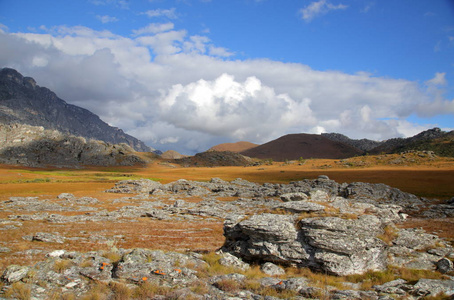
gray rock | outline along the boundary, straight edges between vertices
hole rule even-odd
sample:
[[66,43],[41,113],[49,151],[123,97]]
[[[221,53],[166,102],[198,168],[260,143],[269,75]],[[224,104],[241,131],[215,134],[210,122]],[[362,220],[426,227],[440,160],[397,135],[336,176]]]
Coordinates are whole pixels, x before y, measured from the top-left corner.
[[308,199],[308,195],[304,193],[298,192],[300,193],[287,193],[280,196],[280,199],[285,202],[294,201],[303,201]]
[[355,220],[347,220],[339,218],[330,217],[302,219],[296,228],[295,216],[283,215],[264,214],[262,215],[254,215],[249,218],[235,223],[232,219],[224,224],[224,233],[226,240],[223,249],[247,260],[256,261],[265,261],[278,263],[286,265],[292,264],[309,267],[333,274],[340,275],[358,274],[371,270],[383,270],[386,266],[386,245],[375,236],[381,233],[381,222],[377,217],[370,215],[364,215]]
[[2,275],[1,280],[5,282],[10,284],[21,280],[26,277],[29,271],[30,271],[30,267],[25,266],[11,265],[7,267]]
[[57,198],[60,199],[73,199],[76,197],[73,194],[69,193],[62,193],[58,195]]
[[219,259],[219,263],[224,266],[237,268],[238,269],[245,271],[250,268],[250,265],[246,263],[239,258],[229,253],[222,253],[221,256],[223,256]]
[[285,270],[282,268],[270,262],[267,262],[261,265],[261,271],[270,276],[274,276],[285,275]]
[[442,273],[448,273],[454,270],[453,266],[453,262],[450,260],[446,258],[441,258],[436,264],[438,270]]
[[381,294],[386,294],[402,296],[408,295],[407,294],[404,286],[408,283],[404,280],[402,279],[398,279],[383,284],[381,285],[377,285],[373,286],[374,290]]
[[412,291],[410,291],[412,295],[419,296],[434,296],[442,293],[447,296],[454,295],[454,280],[447,280],[425,279],[420,279],[413,287]]
[[325,210],[325,206],[316,203],[304,201],[292,201],[290,202],[286,202],[276,206],[276,208],[280,208],[293,213],[300,213],[305,212],[309,213],[314,212],[321,212]]
[[437,236],[430,234],[425,233],[422,229],[413,228],[411,229],[406,229],[400,230],[397,238],[392,242],[396,246],[401,246],[416,250],[426,249],[433,246],[439,239]]
[[32,238],[33,241],[43,242],[54,243],[60,243],[60,244],[64,243],[65,239],[66,238],[59,235],[49,233],[41,232],[37,232],[39,233],[35,233]]

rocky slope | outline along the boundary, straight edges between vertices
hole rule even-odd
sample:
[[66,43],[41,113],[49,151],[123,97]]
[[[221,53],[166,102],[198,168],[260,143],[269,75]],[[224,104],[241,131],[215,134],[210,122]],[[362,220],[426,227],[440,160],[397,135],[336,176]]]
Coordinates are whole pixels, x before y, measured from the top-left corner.
[[96,115],[85,109],[67,103],[47,88],[38,86],[33,78],[23,76],[14,69],[6,68],[0,69],[0,123],[7,124],[26,124],[34,126],[41,126],[46,129],[57,130],[63,133],[83,137],[87,139],[94,139],[99,140],[113,144],[125,143],[136,150],[146,152],[155,150],[147,146],[139,140],[125,133],[120,129],[110,126],[104,122]]
[[445,132],[438,128],[434,128],[423,132],[422,132],[412,137],[403,139],[403,138],[392,139],[385,141],[379,146],[370,151],[371,154],[390,153],[398,153],[411,150],[428,151],[433,151],[436,155],[448,157],[454,157],[454,131],[449,132]]
[[342,134],[336,133],[322,133],[321,135],[333,141],[341,142],[352,146],[361,150],[365,152],[369,151],[381,145],[384,142],[380,142],[367,139],[351,139],[348,137]]
[[[422,299],[435,296],[448,298],[454,294],[453,266],[454,250],[448,242],[420,229],[402,229],[398,223],[405,223],[408,215],[427,211],[429,201],[384,185],[362,183],[340,184],[323,175],[315,180],[305,180],[284,184],[258,184],[240,179],[229,182],[214,178],[209,182],[198,182],[183,180],[165,184],[145,179],[121,181],[106,192],[131,195],[111,200],[124,206],[106,210],[100,200],[88,197],[78,198],[71,194],[61,194],[55,199],[39,199],[35,197],[13,197],[0,203],[1,209],[7,213],[0,221],[3,231],[15,230],[28,222],[45,222],[57,225],[44,232],[42,227],[34,233],[21,238],[35,246],[34,253],[41,253],[43,245],[54,245],[55,251],[47,251],[46,258],[34,265],[10,265],[3,270],[1,297],[19,298],[26,293],[34,299],[49,299],[52,293],[70,298],[89,297],[99,299],[353,299]],[[107,250],[81,252],[64,250],[65,242],[76,240],[80,243],[93,238],[81,231],[66,238],[65,223],[72,228],[87,222],[136,225],[143,218],[166,221],[189,223],[224,220],[225,244],[216,256],[205,256],[194,251],[176,252],[139,248],[127,249],[112,247]],[[382,282],[366,288],[347,277],[337,277],[336,285],[320,278],[289,272],[288,264],[299,268],[308,267],[321,274],[327,274],[364,276],[365,283],[376,275]],[[454,207],[450,203],[437,205],[449,214],[448,218],[454,217]],[[416,280],[407,277],[415,269],[419,274]],[[120,236],[122,240],[136,238],[131,236]],[[1,247],[0,251],[7,253],[12,250]],[[199,202],[193,202],[194,197],[201,198]],[[234,197],[229,202],[225,197]]]
[[112,144],[101,141],[93,140],[87,140],[83,137],[79,137],[62,133],[56,130],[47,130],[39,126],[33,126],[22,124],[0,124],[0,163],[12,165],[20,165],[32,167],[44,167],[49,166],[78,168],[87,165],[104,166],[127,165],[142,165],[147,162],[138,156],[135,150],[126,144]]
[[194,156],[180,158],[175,160],[175,162],[183,166],[187,167],[191,166],[204,167],[229,166],[246,166],[252,164],[253,160],[238,153],[229,151],[208,151],[199,153]]

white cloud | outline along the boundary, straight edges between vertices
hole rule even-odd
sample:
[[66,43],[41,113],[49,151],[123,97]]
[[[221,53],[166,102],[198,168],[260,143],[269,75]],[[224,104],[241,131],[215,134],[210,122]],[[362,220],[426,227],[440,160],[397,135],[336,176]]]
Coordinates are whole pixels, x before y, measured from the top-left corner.
[[445,76],[446,76],[446,73],[438,72],[437,72],[434,77],[435,78],[429,79],[431,80],[426,81],[426,84],[430,85],[434,85],[439,86],[446,85],[447,83]]
[[118,18],[106,15],[100,16],[102,15],[97,15],[96,18],[104,24],[113,22],[117,22],[118,20]]
[[311,22],[314,18],[325,14],[333,10],[342,10],[347,8],[349,6],[342,4],[334,5],[330,3],[326,0],[321,0],[313,2],[304,8],[300,10],[300,14],[301,14],[303,20],[307,22]]
[[135,30],[133,30],[133,36],[138,36],[146,34],[154,34],[171,30],[174,28],[174,24],[169,22],[170,23],[152,23],[145,27]]
[[143,13],[144,14],[151,18],[158,17],[165,17],[171,19],[176,19],[177,17],[175,10],[177,10],[174,8],[170,8],[172,9],[163,9],[149,10]]
[[39,85],[48,87],[68,102],[90,109],[104,120],[134,135],[160,150],[173,149],[186,154],[203,151],[218,143],[245,140],[262,143],[288,133],[307,132],[339,132],[354,138],[367,138],[380,140],[398,136],[404,136],[427,129],[405,120],[413,114],[433,116],[442,113],[454,113],[454,101],[442,98],[440,87],[446,87],[445,73],[438,73],[423,86],[414,81],[376,77],[366,73],[348,74],[332,71],[318,71],[302,64],[278,62],[264,59],[244,60],[223,59],[222,51],[205,36],[191,36],[184,30],[173,30],[173,25],[166,29],[151,31],[135,37],[123,37],[107,31],[97,31],[84,27],[56,27],[45,34],[0,32],[0,65],[13,67],[26,76],[33,76]]
[[284,94],[276,94],[274,89],[264,85],[255,77],[248,77],[244,82],[237,82],[233,75],[223,74],[213,81],[199,80],[186,85],[175,85],[165,93],[159,101],[160,105],[160,117],[180,128],[208,133],[217,136],[224,136],[239,140],[254,140],[259,136],[267,136],[284,132],[284,128],[315,125],[315,119],[313,118],[309,100],[296,101]]

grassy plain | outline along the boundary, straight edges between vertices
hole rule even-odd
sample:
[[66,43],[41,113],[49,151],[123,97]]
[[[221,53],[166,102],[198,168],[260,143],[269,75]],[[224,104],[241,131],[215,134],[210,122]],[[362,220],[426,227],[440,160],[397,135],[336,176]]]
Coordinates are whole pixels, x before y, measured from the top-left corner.
[[[228,181],[239,177],[254,182],[287,183],[291,181],[316,178],[323,174],[339,182],[360,182],[383,183],[420,196],[444,200],[454,196],[454,159],[448,158],[402,160],[398,163],[389,163],[393,161],[399,161],[400,157],[391,155],[384,158],[376,156],[353,158],[345,161],[316,159],[288,162],[279,162],[246,167],[185,168],[169,161],[155,160],[145,168],[133,167],[66,169],[42,169],[0,165],[0,203],[14,196],[33,196],[42,199],[53,199],[61,193],[71,193],[78,197],[87,196],[97,198],[100,202],[95,207],[109,211],[115,210],[132,203],[121,203],[112,200],[131,195],[108,194],[104,192],[120,180],[146,178],[166,183],[181,179],[208,181],[215,176]],[[211,251],[220,247],[224,241],[221,221],[191,222],[175,222],[151,220],[147,218],[139,218],[133,222],[95,222],[59,224],[42,221],[24,221],[18,230],[3,230],[0,236],[0,246],[11,248],[10,253],[0,253],[0,271],[13,262],[23,264],[41,259],[47,250],[58,248],[78,251],[109,250],[113,242],[116,247],[129,248],[140,247],[167,250],[188,250]],[[453,220],[427,220],[415,219],[407,222],[405,226],[426,228],[429,232],[437,231],[452,241],[454,237]],[[32,242],[22,238],[37,232],[58,232],[68,238],[63,245]],[[1,226],[8,226],[8,215],[23,213],[15,211],[0,211]],[[61,215],[82,214],[86,212],[54,212]],[[39,249],[41,254],[27,254],[29,249]],[[163,200],[164,204],[173,204],[174,199]],[[199,197],[184,201],[200,201]],[[82,236],[82,240],[70,239]],[[228,201],[236,199],[224,199]]]

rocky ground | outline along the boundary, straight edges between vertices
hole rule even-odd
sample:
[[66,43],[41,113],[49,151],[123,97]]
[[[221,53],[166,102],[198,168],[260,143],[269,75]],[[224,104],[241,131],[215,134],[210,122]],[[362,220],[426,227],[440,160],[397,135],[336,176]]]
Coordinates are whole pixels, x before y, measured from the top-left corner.
[[[13,197],[1,201],[0,256],[3,260],[2,288],[0,297],[22,299],[297,299],[422,299],[435,296],[448,299],[454,295],[453,250],[451,242],[419,228],[405,228],[404,224],[413,218],[434,218],[450,220],[454,217],[454,201],[438,204],[385,185],[361,183],[340,184],[323,175],[316,180],[306,180],[283,184],[258,184],[239,179],[229,182],[214,177],[209,183],[181,180],[165,184],[145,179],[120,181],[107,191],[108,200],[62,193],[57,197]],[[158,233],[146,231],[157,223],[166,225]],[[213,224],[223,224],[223,240]],[[218,245],[218,253],[208,251],[208,245]],[[170,248],[162,246],[166,239]]]

